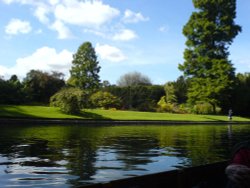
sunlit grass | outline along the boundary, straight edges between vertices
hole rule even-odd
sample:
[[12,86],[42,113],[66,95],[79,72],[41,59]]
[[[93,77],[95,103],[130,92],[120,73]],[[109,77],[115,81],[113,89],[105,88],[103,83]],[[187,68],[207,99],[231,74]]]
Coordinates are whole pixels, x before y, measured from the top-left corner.
[[[19,117],[26,118],[24,117],[31,118],[61,118],[63,119],[68,118],[95,119],[125,120],[158,120],[181,121],[229,121],[226,115],[206,115],[184,114],[160,113],[154,112],[142,112],[130,111],[110,110],[94,109],[90,109],[82,110],[79,115],[70,115],[64,114],[58,109],[60,108],[41,106],[24,106],[4,105],[0,105],[0,117]],[[250,121],[250,118],[237,117],[233,117],[233,121]]]
[[[87,110],[88,112],[95,113],[107,118],[118,120],[161,120],[182,121],[228,121],[228,118],[225,114],[224,116],[220,115],[206,115],[186,114],[179,114],[167,113],[147,112],[126,111],[121,111],[101,110],[95,109],[93,110]],[[250,119],[248,118],[237,117],[233,117],[234,122],[235,121],[250,121]]]

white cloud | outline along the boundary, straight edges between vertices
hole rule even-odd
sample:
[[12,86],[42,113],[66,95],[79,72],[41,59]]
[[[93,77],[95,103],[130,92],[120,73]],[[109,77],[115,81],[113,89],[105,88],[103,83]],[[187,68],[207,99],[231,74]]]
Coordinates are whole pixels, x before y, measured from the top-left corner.
[[69,24],[84,26],[93,27],[98,27],[108,22],[120,14],[119,10],[116,9],[102,3],[102,1],[92,0],[94,1],[86,1],[68,0],[64,0],[62,4],[58,4],[55,9],[55,18]]
[[49,2],[51,5],[55,5],[59,3],[61,1],[59,0],[49,0]]
[[122,61],[126,59],[126,57],[122,52],[121,50],[116,47],[108,45],[107,44],[103,45],[97,44],[95,48],[95,49],[97,53],[98,54],[99,54],[102,59],[111,61],[112,62],[118,62]]
[[48,15],[50,11],[49,10],[47,6],[47,8],[45,7],[39,6],[41,7],[37,7],[37,8],[34,13],[34,14],[38,19],[39,21],[45,24],[49,23],[49,20]]
[[127,41],[137,38],[137,36],[135,32],[131,30],[127,29],[125,29],[121,30],[118,34],[117,32],[113,37],[113,40],[126,41]]
[[[43,24],[50,29],[56,31],[59,39],[64,39],[74,36],[69,29],[73,26],[81,27],[83,31],[108,39],[120,41],[128,41],[138,37],[135,32],[129,29],[126,29],[123,24],[126,23],[136,23],[142,21],[146,21],[150,19],[145,17],[141,13],[137,13],[130,10],[125,10],[124,15],[120,15],[120,11],[116,8],[104,3],[103,0],[48,0],[44,1],[40,0],[3,0],[3,2],[8,4],[15,3],[28,5],[32,7],[31,10],[33,15]],[[12,28],[6,27],[6,32],[13,33],[28,33],[32,28],[28,22],[23,22],[23,27],[19,26],[19,30],[12,26]],[[114,19],[120,17],[122,19]]]
[[22,34],[26,34],[30,32],[32,29],[32,28],[29,22],[20,20],[18,19],[11,19],[11,20],[7,25],[5,28],[5,32],[10,35],[16,35],[20,33]]
[[8,77],[11,75],[15,74],[20,78],[24,78],[26,75],[26,73],[33,69],[36,69],[49,72],[52,71],[58,71],[63,73],[68,77],[72,59],[72,52],[71,52],[67,50],[62,50],[61,52],[57,52],[54,48],[46,47],[46,46],[36,50],[34,53],[29,56],[17,59],[16,62],[15,66],[9,68],[1,66],[0,67],[0,75],[5,76],[3,77]]
[[56,22],[52,24],[50,28],[57,31],[58,33],[58,38],[60,39],[64,39],[71,38],[72,36],[72,35],[69,29],[60,21],[56,21]]
[[12,74],[9,74],[9,72],[8,68],[4,67],[5,66],[0,65],[0,79],[3,75],[4,79],[6,77],[8,77]]
[[66,35],[67,31],[66,26],[70,28],[70,25],[74,25],[83,27],[91,29],[95,28],[99,28],[104,25],[110,23],[116,17],[120,16],[120,11],[117,9],[109,5],[104,3],[100,0],[86,0],[82,1],[78,0],[49,0],[45,1],[31,0],[3,0],[4,3],[8,4],[15,3],[24,4],[32,6],[33,14],[40,22],[57,31],[58,31],[59,37],[57,38],[67,38]]
[[170,29],[166,26],[161,26],[160,28],[159,26],[159,31],[164,33],[165,32],[166,32]]
[[123,21],[126,23],[136,23],[142,21],[147,21],[150,19],[145,17],[140,13],[136,13],[130,10],[126,10],[124,14]]
[[107,34],[106,34],[103,32],[98,30],[90,29],[84,29],[85,34],[86,33],[90,33],[93,34],[97,36],[99,36],[103,38],[108,38]]
[[13,0],[1,0],[6,4],[10,4],[15,1]]
[[33,5],[40,5],[44,3],[40,0],[41,1],[35,0],[2,0],[3,2],[7,4],[16,3],[24,4]]

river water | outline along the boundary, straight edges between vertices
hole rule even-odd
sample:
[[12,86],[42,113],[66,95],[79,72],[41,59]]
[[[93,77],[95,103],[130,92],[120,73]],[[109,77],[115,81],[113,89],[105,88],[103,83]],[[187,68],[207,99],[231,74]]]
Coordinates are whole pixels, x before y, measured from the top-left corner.
[[250,125],[185,125],[153,126],[97,126],[93,127],[89,126],[72,125],[62,126],[57,125],[15,126],[7,126],[1,126],[0,137],[0,187],[73,187],[88,184],[107,181],[175,169],[221,161],[229,158],[230,152],[234,144],[244,140],[250,139]]

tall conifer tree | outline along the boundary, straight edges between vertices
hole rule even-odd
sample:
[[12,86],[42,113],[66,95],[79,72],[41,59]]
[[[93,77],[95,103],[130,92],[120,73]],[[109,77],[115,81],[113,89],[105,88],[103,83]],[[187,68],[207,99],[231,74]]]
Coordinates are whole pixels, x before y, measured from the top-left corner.
[[77,51],[73,56],[72,66],[70,71],[71,77],[69,80],[70,84],[71,84],[82,89],[86,89],[92,91],[99,88],[100,86],[99,72],[100,70],[99,62],[97,61],[97,57],[95,51],[95,50],[90,42],[85,42],[79,47]]
[[234,20],[236,16],[236,0],[193,0],[193,4],[197,11],[193,12],[189,20],[183,29],[183,33],[187,39],[186,44],[187,47],[184,52],[184,56],[185,62],[181,65],[179,65],[179,69],[184,72],[184,75],[190,78],[191,83],[189,84],[188,97],[189,102],[194,103],[197,101],[206,101],[212,105],[215,113],[215,107],[218,105],[222,107],[228,104],[229,106],[230,94],[234,82],[235,74],[235,70],[232,64],[228,59],[229,53],[228,49],[233,40],[241,30],[240,26],[235,24]]

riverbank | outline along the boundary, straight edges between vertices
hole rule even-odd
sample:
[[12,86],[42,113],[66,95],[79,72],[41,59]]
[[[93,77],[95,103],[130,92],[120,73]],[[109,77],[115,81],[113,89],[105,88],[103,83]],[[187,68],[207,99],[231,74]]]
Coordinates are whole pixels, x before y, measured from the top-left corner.
[[58,108],[43,106],[24,106],[4,105],[0,105],[0,124],[12,124],[21,123],[28,124],[32,123],[43,124],[80,124],[91,125],[95,124],[116,125],[127,124],[125,125],[150,124],[215,124],[229,124],[227,123],[236,124],[242,123],[240,124],[250,123],[250,119],[241,117],[233,117],[233,121],[229,121],[227,116],[215,115],[207,115],[185,114],[160,113],[156,112],[146,112],[128,111],[112,110],[92,109],[88,109],[82,110],[79,115],[71,115],[63,114]]
[[78,119],[68,119],[38,118],[5,118],[1,117],[0,120],[0,125],[78,125],[95,126],[110,125],[114,126],[119,125],[215,125],[215,124],[219,125],[219,124],[223,125],[246,124],[250,124],[250,121],[189,121],[167,120],[100,120]]

